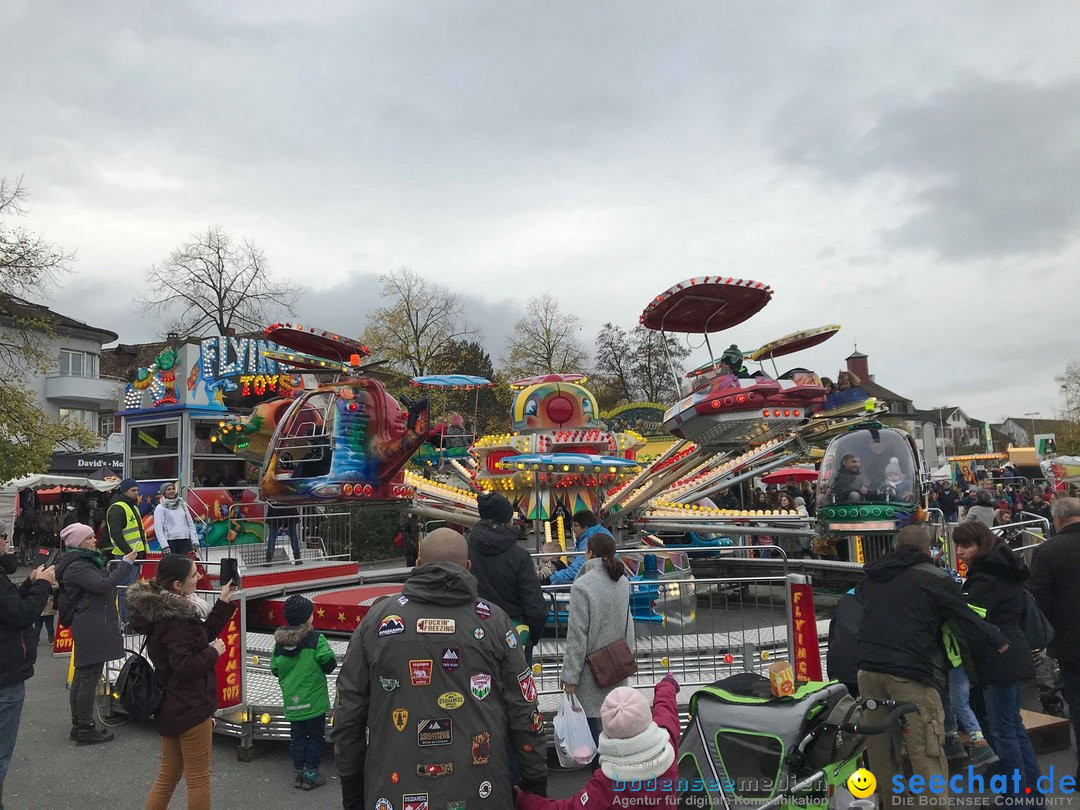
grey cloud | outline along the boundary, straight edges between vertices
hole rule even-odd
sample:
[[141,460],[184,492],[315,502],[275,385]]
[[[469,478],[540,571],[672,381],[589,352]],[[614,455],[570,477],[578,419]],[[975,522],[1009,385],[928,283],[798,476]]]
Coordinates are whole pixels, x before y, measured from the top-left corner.
[[899,175],[909,184],[908,204],[915,209],[900,225],[881,231],[887,247],[929,249],[947,259],[961,260],[1059,250],[1075,240],[1080,217],[1076,188],[1080,188],[1080,81],[1070,80],[1042,83],[996,80],[969,74],[948,88],[919,99],[876,98],[859,106],[820,104],[820,99],[804,99],[788,108],[780,122],[779,154],[789,162],[806,165],[844,182],[855,183],[879,172]]

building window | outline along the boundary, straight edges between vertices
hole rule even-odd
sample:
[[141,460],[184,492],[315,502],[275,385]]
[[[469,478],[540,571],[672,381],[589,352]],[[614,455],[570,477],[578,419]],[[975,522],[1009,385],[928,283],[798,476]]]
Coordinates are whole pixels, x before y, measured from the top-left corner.
[[98,435],[102,438],[107,438],[116,431],[116,419],[115,414],[104,414],[99,416],[98,421]]
[[127,445],[129,461],[129,475],[140,480],[176,480],[179,472],[179,420],[172,420],[167,422],[153,423],[137,423],[129,425]]
[[97,412],[90,410],[63,408],[58,408],[60,420],[74,422],[80,424],[89,430],[96,432],[98,425]]
[[60,375],[88,377],[96,378],[98,374],[98,356],[92,353],[66,349],[61,349],[59,359]]

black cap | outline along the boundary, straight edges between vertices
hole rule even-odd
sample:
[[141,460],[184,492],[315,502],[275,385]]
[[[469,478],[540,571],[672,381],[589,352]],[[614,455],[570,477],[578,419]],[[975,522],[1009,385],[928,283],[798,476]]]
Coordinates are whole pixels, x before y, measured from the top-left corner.
[[513,519],[513,507],[507,498],[501,494],[494,493],[483,493],[477,497],[477,506],[480,519],[489,519],[498,524],[507,524]]
[[302,595],[294,594],[285,601],[284,612],[285,619],[289,626],[296,626],[304,623],[313,614],[313,602]]

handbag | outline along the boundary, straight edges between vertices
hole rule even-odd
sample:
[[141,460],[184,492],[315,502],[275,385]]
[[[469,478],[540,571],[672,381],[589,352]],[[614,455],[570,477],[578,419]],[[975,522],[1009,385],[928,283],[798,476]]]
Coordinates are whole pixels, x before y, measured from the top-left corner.
[[123,665],[117,678],[114,688],[119,696],[119,701],[132,719],[139,720],[148,720],[155,716],[164,700],[164,692],[151,664],[142,654],[146,644],[146,639],[138,653],[132,653]]
[[599,688],[607,688],[635,674],[638,670],[638,665],[636,659],[625,638],[630,616],[630,611],[628,606],[626,625],[624,629],[623,637],[584,656],[596,684]]

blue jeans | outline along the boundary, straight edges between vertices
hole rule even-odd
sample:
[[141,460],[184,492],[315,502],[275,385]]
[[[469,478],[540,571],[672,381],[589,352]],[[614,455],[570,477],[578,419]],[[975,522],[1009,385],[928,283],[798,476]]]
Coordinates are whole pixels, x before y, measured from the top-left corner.
[[982,729],[970,704],[970,682],[966,671],[962,665],[951,669],[948,673],[948,701],[946,705],[945,732],[947,736],[955,736],[958,730],[963,732],[969,736],[976,732],[981,733]]
[[320,768],[323,748],[325,744],[325,731],[326,715],[322,714],[317,717],[302,721],[290,721],[291,739],[289,749],[293,760],[294,768],[298,771],[316,772]]
[[1023,776],[1018,795],[1025,796],[1025,788],[1030,786],[1035,793],[1037,780],[1041,773],[1038,761],[1020,717],[1021,684],[992,684],[984,688],[983,694],[989,726],[988,732],[992,746],[1001,761],[997,771],[1006,774],[1011,787],[1013,773],[1018,771]]
[[0,688],[0,803],[2,799],[3,785],[9,767],[14,749],[25,696],[25,681],[13,685]]
[[298,536],[295,523],[284,523],[286,524],[279,523],[275,526],[272,521],[268,521],[270,529],[267,540],[266,561],[269,562],[273,561],[276,548],[278,532],[287,533],[291,546],[295,560],[301,560],[301,554]]

